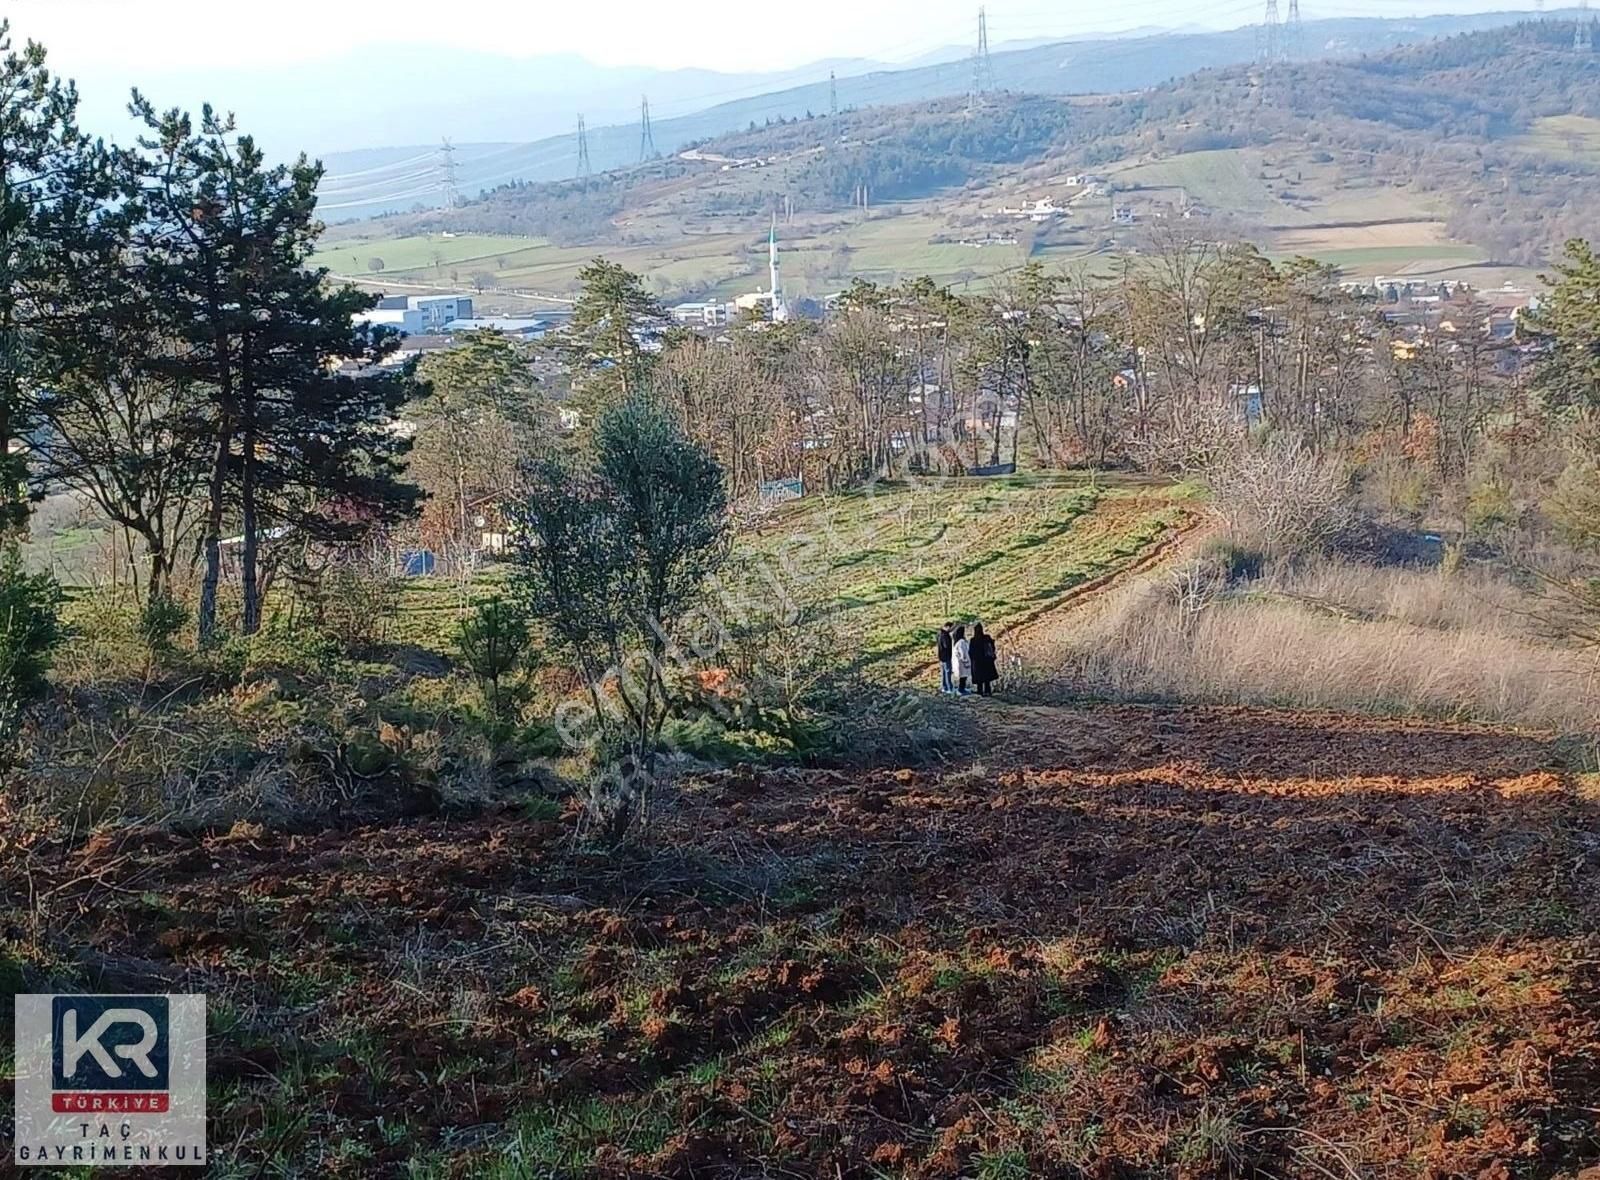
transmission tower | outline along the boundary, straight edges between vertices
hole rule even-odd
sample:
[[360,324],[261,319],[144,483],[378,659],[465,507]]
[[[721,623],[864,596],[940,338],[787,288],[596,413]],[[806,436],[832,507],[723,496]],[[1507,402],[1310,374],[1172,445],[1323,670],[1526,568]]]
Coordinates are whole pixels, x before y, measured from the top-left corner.
[[1289,0],[1288,10],[1283,49],[1284,60],[1294,61],[1303,59],[1304,51],[1300,7],[1299,0]]
[[838,95],[835,71],[830,71],[829,89],[830,107],[830,118],[837,118],[838,114]]
[[1268,65],[1275,64],[1280,60],[1281,48],[1281,30],[1277,0],[1266,0],[1265,14],[1258,45],[1258,61]]
[[974,59],[974,92],[981,95],[988,92],[994,88],[994,80],[987,29],[986,8],[980,7],[978,15],[978,41]]
[[585,118],[580,114],[577,125],[577,150],[578,154],[577,169],[577,176],[582,179],[591,176],[592,172]]
[[457,179],[457,168],[454,154],[456,150],[449,139],[445,137],[441,144],[438,165],[438,184],[444,209],[453,209],[459,206],[461,202]]
[[640,159],[641,163],[654,159],[659,154],[654,141],[648,98],[643,96],[641,106],[641,136]]
[[1588,0],[1580,0],[1577,26],[1575,30],[1573,46],[1574,50],[1581,53],[1591,53],[1593,48],[1593,23],[1589,15],[1588,6]]

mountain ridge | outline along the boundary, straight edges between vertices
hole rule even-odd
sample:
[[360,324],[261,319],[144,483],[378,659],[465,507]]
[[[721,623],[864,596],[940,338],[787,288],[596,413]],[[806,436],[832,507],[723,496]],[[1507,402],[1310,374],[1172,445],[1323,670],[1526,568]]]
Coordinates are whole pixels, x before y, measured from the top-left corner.
[[[1063,40],[1028,49],[996,51],[992,56],[995,75],[1005,89],[1029,93],[1074,94],[1113,92],[1145,88],[1203,69],[1245,63],[1256,56],[1256,25],[1208,33],[1184,32],[1093,41]],[[838,77],[832,88],[827,78],[719,103],[685,115],[653,119],[655,146],[664,154],[768,120],[800,118],[829,111],[835,86],[841,108],[862,108],[961,95],[971,87],[971,61],[955,60],[905,69],[883,68]],[[1502,27],[1527,19],[1527,12],[1500,12],[1415,18],[1342,18],[1305,22],[1303,37],[1316,56],[1354,56],[1461,32]],[[463,144],[457,148],[458,189],[468,197],[511,181],[549,181],[574,176],[578,157],[575,131],[527,143]],[[337,153],[323,157],[329,168],[327,187],[342,199],[327,202],[323,214],[328,221],[350,220],[438,203],[439,185],[428,190],[414,184],[383,184],[389,177],[379,172],[351,178],[351,172],[382,166],[371,154],[356,158]],[[588,151],[596,172],[639,163],[642,138],[638,121],[608,124],[589,118]],[[396,163],[436,149],[420,145],[387,150],[398,175],[407,175]],[[652,98],[653,115],[661,110]]]

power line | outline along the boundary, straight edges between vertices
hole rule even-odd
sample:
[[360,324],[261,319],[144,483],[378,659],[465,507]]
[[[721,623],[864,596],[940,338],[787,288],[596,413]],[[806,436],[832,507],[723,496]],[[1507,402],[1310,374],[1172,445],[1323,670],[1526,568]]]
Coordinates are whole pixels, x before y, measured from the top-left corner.
[[648,97],[644,96],[641,103],[641,124],[640,163],[646,162],[657,157],[658,153],[653,136]]
[[584,115],[579,115],[577,126],[577,145],[578,153],[577,174],[578,178],[587,178],[592,174],[587,131]]

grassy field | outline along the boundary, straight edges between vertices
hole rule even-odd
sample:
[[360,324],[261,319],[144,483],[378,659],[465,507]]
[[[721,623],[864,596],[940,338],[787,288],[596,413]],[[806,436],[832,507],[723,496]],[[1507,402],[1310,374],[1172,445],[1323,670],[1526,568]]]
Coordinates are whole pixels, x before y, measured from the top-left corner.
[[1362,247],[1347,249],[1331,249],[1315,251],[1313,257],[1339,267],[1354,275],[1381,274],[1401,274],[1436,270],[1440,263],[1472,264],[1486,260],[1487,255],[1477,247],[1461,244]]
[[549,246],[544,240],[497,235],[464,234],[451,237],[434,234],[402,237],[350,238],[326,243],[310,260],[314,266],[324,266],[337,273],[359,276],[369,274],[369,262],[374,258],[383,260],[385,276],[400,276],[412,273],[431,278],[441,269],[460,268],[481,264],[493,269],[499,258],[521,265],[542,255]]
[[[865,665],[877,675],[892,675],[924,665],[940,623],[952,618],[1004,629],[1036,614],[1087,581],[1116,571],[1190,520],[1195,510],[1185,489],[1075,477],[1023,476],[987,480],[955,479],[921,488],[897,482],[836,496],[815,496],[780,511],[739,536],[737,555],[755,570],[782,570],[792,584],[839,607],[845,628],[860,643]],[[391,638],[449,655],[455,628],[467,603],[496,591],[505,572],[495,568],[466,585],[442,576],[406,580]]]
[[1600,119],[1574,115],[1562,115],[1536,119],[1528,132],[1515,141],[1519,146],[1556,158],[1587,163],[1600,163]]
[[1096,483],[1082,477],[1018,477],[987,480],[950,480],[923,489],[898,483],[836,497],[816,497],[788,511],[743,540],[744,552],[779,564],[841,608],[845,625],[858,639],[868,665],[882,672],[906,671],[927,663],[939,625],[946,620],[979,621],[999,632],[1047,608],[1078,585],[1124,566],[1190,517],[1182,490]]
[[[640,231],[660,235],[651,245],[607,244],[559,246],[537,239],[474,235],[360,239],[349,238],[327,245],[312,261],[335,272],[378,285],[441,284],[468,289],[479,275],[488,275],[493,288],[575,294],[579,270],[598,254],[643,275],[651,289],[669,300],[699,294],[728,299],[765,286],[766,246],[762,232],[713,232],[685,234],[645,217]],[[888,284],[926,275],[943,284],[971,283],[979,287],[993,275],[1013,270],[1025,260],[1021,246],[972,247],[931,241],[934,236],[951,232],[935,201],[905,205],[895,213],[853,220],[834,217],[805,218],[779,232],[789,294],[819,298],[843,288],[853,276]],[[1081,251],[1061,247],[1050,252],[1051,262],[1068,262]],[[368,270],[372,257],[385,261],[381,273]],[[496,298],[492,290],[483,294],[486,304]]]
[[1194,200],[1214,208],[1240,214],[1258,216],[1286,214],[1288,210],[1262,180],[1263,161],[1262,152],[1249,149],[1224,149],[1189,153],[1118,170],[1114,175],[1119,183],[1158,186],[1183,186]]

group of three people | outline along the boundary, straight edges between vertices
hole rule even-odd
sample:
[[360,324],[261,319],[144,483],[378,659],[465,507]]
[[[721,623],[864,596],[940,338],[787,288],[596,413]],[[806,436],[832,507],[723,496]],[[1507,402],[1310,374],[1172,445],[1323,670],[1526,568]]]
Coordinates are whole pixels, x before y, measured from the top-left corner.
[[996,647],[994,639],[986,634],[981,623],[974,623],[969,639],[964,625],[946,623],[940,629],[937,648],[941,667],[941,692],[949,694],[967,695],[973,685],[980,695],[992,696],[993,684],[998,678]]

